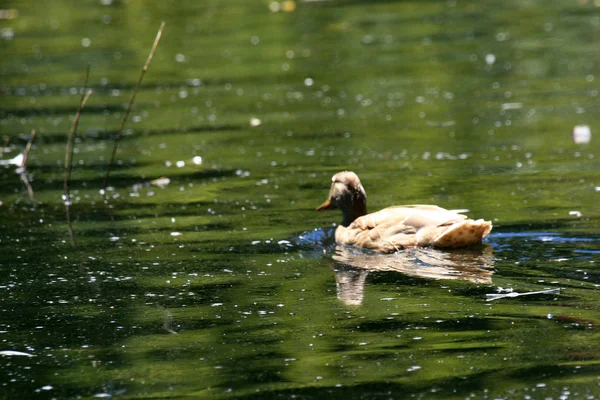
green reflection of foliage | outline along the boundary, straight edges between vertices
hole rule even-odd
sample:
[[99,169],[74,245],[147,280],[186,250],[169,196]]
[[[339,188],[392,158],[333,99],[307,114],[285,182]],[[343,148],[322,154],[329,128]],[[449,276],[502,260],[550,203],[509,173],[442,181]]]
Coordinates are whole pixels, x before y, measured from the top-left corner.
[[[1,39],[0,127],[17,153],[32,127],[39,132],[27,166],[38,203],[29,204],[14,170],[0,169],[2,291],[3,337],[6,348],[32,347],[38,357],[26,370],[16,359],[2,371],[18,374],[15,383],[3,378],[9,397],[27,398],[48,381],[56,388],[48,394],[66,398],[104,393],[127,398],[232,398],[323,397],[366,398],[411,396],[428,398],[505,397],[559,397],[567,386],[572,393],[597,395],[598,352],[597,194],[595,137],[590,145],[573,145],[569,134],[574,124],[587,123],[596,134],[598,44],[600,32],[598,9],[574,2],[442,2],[368,1],[299,2],[294,13],[270,12],[268,1],[139,2],[55,2],[8,2],[2,7],[19,9],[19,18],[1,22],[15,33],[12,40]],[[396,203],[436,203],[449,208],[469,208],[472,216],[493,219],[497,232],[512,235],[491,237],[497,255],[492,287],[408,277],[389,272],[369,274],[362,307],[345,307],[337,300],[331,260],[318,246],[277,243],[339,220],[339,215],[314,213],[314,208],[325,198],[332,173],[352,168],[362,177],[372,210]],[[77,92],[87,62],[92,64],[90,85],[95,89],[81,121],[73,174],[71,212],[78,246],[70,249],[61,195],[64,141],[80,96]],[[115,130],[161,20],[168,24],[123,136],[107,197],[98,194]],[[561,286],[561,296],[524,297],[485,303],[485,295],[498,286],[524,291]],[[554,242],[516,234],[522,232],[558,233]],[[172,181],[163,189],[149,182],[164,175]],[[190,162],[195,155],[204,158],[200,166]],[[260,126],[250,127],[252,117],[261,119]]]

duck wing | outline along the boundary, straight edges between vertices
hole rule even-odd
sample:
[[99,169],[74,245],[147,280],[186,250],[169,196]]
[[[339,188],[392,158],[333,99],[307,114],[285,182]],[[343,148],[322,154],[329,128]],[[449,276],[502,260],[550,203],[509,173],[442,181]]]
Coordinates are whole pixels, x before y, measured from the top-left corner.
[[413,205],[409,206],[395,206],[386,208],[374,213],[365,215],[356,219],[349,227],[358,227],[362,229],[371,229],[382,224],[399,224],[412,226],[418,229],[427,226],[439,226],[446,225],[462,221],[468,218],[464,215],[437,206],[427,205]]
[[414,205],[410,206],[399,206],[389,207],[377,212],[360,217],[347,227],[340,226],[336,231],[336,242],[372,249],[381,252],[393,252],[403,248],[417,246],[429,246],[447,248],[463,247],[482,242],[482,238],[491,231],[491,223],[483,220],[474,221],[456,211],[448,210],[437,206],[427,205]]
[[379,224],[364,228],[354,223],[347,227],[339,226],[336,230],[336,242],[340,244],[351,245],[374,250],[379,252],[388,253],[397,251],[403,248],[415,246],[417,229],[413,226],[400,224],[394,221],[386,220],[379,222]]

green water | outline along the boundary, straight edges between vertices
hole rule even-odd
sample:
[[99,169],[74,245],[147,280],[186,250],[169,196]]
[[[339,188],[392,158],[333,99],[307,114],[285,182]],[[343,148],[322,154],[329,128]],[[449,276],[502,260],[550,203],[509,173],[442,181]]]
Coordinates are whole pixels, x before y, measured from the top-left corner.
[[[20,176],[13,166],[0,167],[0,351],[17,351],[32,355],[0,355],[0,398],[147,398],[542,399],[600,398],[600,264],[598,147],[600,59],[600,9],[585,1],[299,1],[291,12],[271,10],[293,4],[246,0],[182,2],[113,1],[4,1],[0,21],[0,138],[5,161],[22,152],[33,128],[37,132],[25,170]],[[494,230],[481,249],[457,252],[415,251],[389,256],[366,255],[332,247],[331,227],[342,218],[336,213],[316,213],[315,209],[327,196],[331,175],[346,168],[358,172],[368,193],[371,212],[389,205],[425,203],[470,210],[469,215],[494,221]],[[65,146],[89,63],[92,94],[80,120],[71,181],[71,238],[62,197]],[[122,137],[106,195],[100,194],[114,138],[161,21],[167,24]],[[541,294],[485,301],[502,287],[519,293],[560,288],[560,294]],[[570,131],[582,124],[591,126],[591,143],[574,144]],[[150,181],[165,176],[171,180],[165,188],[150,185]]]

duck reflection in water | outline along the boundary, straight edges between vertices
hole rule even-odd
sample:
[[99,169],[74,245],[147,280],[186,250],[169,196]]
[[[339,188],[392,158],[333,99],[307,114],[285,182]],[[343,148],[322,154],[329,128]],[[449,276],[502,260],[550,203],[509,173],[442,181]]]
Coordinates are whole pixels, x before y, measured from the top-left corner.
[[392,271],[415,277],[435,279],[445,279],[464,280],[479,284],[491,284],[494,267],[493,248],[489,245],[485,245],[480,248],[456,250],[452,251],[442,251],[430,248],[416,248],[393,254],[378,254],[366,253],[359,249],[341,245],[337,245],[333,257],[335,261],[333,268],[335,275],[338,299],[346,305],[357,306],[362,304],[367,274],[374,271]]

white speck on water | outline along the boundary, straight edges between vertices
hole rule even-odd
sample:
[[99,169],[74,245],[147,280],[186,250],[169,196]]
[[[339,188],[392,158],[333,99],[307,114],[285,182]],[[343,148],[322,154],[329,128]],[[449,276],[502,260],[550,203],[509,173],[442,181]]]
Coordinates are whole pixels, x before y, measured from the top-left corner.
[[415,365],[410,367],[407,370],[407,372],[412,372],[418,370],[422,369],[421,368],[420,366]]
[[253,127],[261,126],[262,122],[260,119],[253,117],[250,120],[250,126]]
[[186,58],[184,54],[180,53],[178,53],[175,57],[176,62],[180,63],[185,62]]
[[304,85],[308,87],[312,86],[314,84],[314,80],[311,78],[306,78],[304,81]]
[[14,31],[10,28],[5,28],[1,30],[1,34],[2,38],[6,40],[10,40],[14,38]]
[[279,12],[281,7],[280,8],[280,3],[277,1],[273,1],[269,4],[269,8],[271,12]]
[[117,236],[113,236],[109,238],[109,240],[114,242],[115,241],[121,240],[119,239],[121,238]]
[[213,307],[221,306],[224,304],[222,303],[214,303],[210,305]]
[[585,144],[590,142],[591,138],[591,131],[589,126],[585,125],[578,125],[574,127],[572,132],[572,136],[574,143],[579,144]]
[[582,213],[579,211],[569,211],[569,215],[571,216],[580,217],[582,216]]
[[199,165],[202,164],[203,160],[201,156],[197,156],[193,157],[192,161],[195,165]]
[[516,103],[506,103],[502,104],[501,109],[504,110],[517,109],[521,109],[523,106],[523,104],[519,102],[514,102]]
[[176,166],[179,168],[181,168],[185,166],[185,161],[179,160],[181,161],[177,161],[176,164]]
[[83,38],[81,41],[82,46],[87,48],[88,47],[91,45],[91,40],[88,38]]
[[183,234],[179,232],[171,232],[170,235],[174,237],[180,236]]
[[490,53],[485,56],[485,60],[486,64],[491,65],[493,65],[494,64],[496,60],[496,56],[495,55]]

